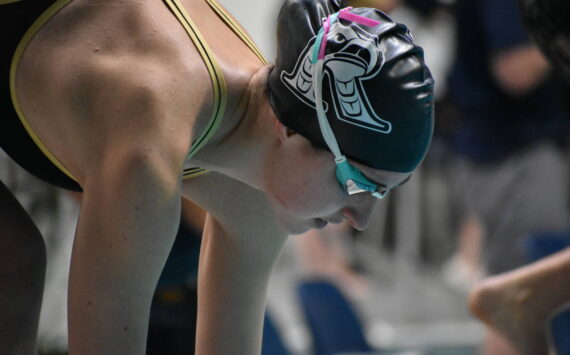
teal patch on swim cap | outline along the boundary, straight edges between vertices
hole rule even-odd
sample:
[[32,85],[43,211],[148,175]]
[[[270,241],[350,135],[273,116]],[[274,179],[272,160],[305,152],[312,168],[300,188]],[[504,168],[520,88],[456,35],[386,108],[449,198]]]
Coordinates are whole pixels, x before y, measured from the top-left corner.
[[316,64],[318,59],[319,49],[321,41],[322,42],[324,34],[323,28],[322,27],[319,31],[314,44],[313,47],[311,62],[314,64]]

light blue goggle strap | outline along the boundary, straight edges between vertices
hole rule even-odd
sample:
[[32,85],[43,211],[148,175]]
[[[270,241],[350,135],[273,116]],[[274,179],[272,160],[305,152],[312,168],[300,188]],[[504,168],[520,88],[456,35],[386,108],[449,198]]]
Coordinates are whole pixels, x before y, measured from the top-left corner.
[[381,199],[386,196],[387,192],[378,192],[378,186],[365,177],[357,168],[349,164],[346,158],[341,152],[336,139],[328,121],[323,107],[322,98],[322,84],[324,59],[318,59],[318,53],[321,42],[325,36],[319,35],[323,32],[321,27],[313,48],[313,58],[315,61],[313,64],[313,77],[315,101],[317,116],[321,132],[326,144],[335,157],[336,169],[336,176],[343,189],[350,195],[368,191],[375,197]]
[[321,51],[323,40],[324,40],[326,44],[326,38],[324,38],[326,36],[328,31],[337,19],[339,15],[339,12],[329,15],[329,16],[323,23],[317,35],[316,39],[314,43],[312,56],[311,61],[315,65],[319,59],[319,55]]

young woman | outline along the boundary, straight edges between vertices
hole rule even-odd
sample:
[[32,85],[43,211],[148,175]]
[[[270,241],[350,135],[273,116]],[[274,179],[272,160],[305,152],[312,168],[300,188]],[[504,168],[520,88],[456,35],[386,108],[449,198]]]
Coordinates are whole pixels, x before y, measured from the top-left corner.
[[[375,9],[343,9],[339,0],[298,0],[285,2],[278,21],[278,54],[275,66],[268,65],[245,33],[220,6],[211,0],[118,1],[104,0],[0,0],[0,18],[2,38],[2,148],[25,168],[41,178],[66,188],[84,191],[73,252],[69,288],[69,345],[71,354],[143,354],[151,297],[178,227],[181,197],[190,199],[208,211],[200,262],[197,354],[253,354],[259,352],[267,282],[273,264],[287,235],[347,220],[356,228],[365,228],[374,203],[407,178],[424,157],[431,138],[433,123],[433,80],[407,29]],[[9,324],[0,335],[0,354],[33,354],[45,259],[41,236],[5,187],[0,191],[0,259],[4,265],[0,295],[0,324]]]

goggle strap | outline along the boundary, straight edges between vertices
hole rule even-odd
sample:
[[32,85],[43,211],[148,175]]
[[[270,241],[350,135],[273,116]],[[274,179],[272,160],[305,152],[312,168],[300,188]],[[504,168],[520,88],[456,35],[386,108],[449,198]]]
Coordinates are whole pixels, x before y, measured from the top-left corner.
[[[327,34],[332,24],[336,21],[338,17],[354,22],[369,26],[374,26],[380,23],[377,21],[353,14],[348,11],[352,8],[347,8],[326,18],[315,39],[311,61],[313,65],[313,79],[316,111],[320,129],[324,140],[329,149],[333,154],[335,159],[337,179],[345,183],[350,180],[359,188],[366,191],[370,191],[375,198],[383,198],[384,196],[376,191],[376,185],[367,183],[368,179],[365,178],[359,170],[352,167],[348,162],[346,158],[340,151],[338,143],[326,116],[323,105],[322,94],[322,88],[324,59]],[[342,186],[346,189],[348,186]]]
[[311,60],[313,64],[313,75],[315,102],[320,129],[326,144],[334,155],[335,160],[346,159],[341,153],[335,136],[331,128],[326,116],[322,101],[322,86],[324,58],[326,42],[326,37],[332,25],[339,17],[346,20],[369,26],[375,26],[381,23],[365,17],[350,13],[351,7],[347,7],[334,14],[328,16],[323,22],[323,26],[320,28],[313,46],[313,51]]
[[323,138],[325,142],[334,156],[335,160],[343,158],[335,136],[329,123],[324,110],[322,96],[322,73],[323,61],[319,60],[313,67],[314,82],[315,84],[314,89],[316,110],[320,128]]

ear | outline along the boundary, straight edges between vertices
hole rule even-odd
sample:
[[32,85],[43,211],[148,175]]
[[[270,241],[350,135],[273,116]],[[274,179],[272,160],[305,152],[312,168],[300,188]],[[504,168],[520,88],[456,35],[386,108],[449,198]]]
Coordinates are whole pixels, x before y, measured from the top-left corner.
[[276,118],[275,119],[275,130],[277,137],[281,143],[283,143],[288,139],[293,136],[297,134],[297,133],[282,123]]

